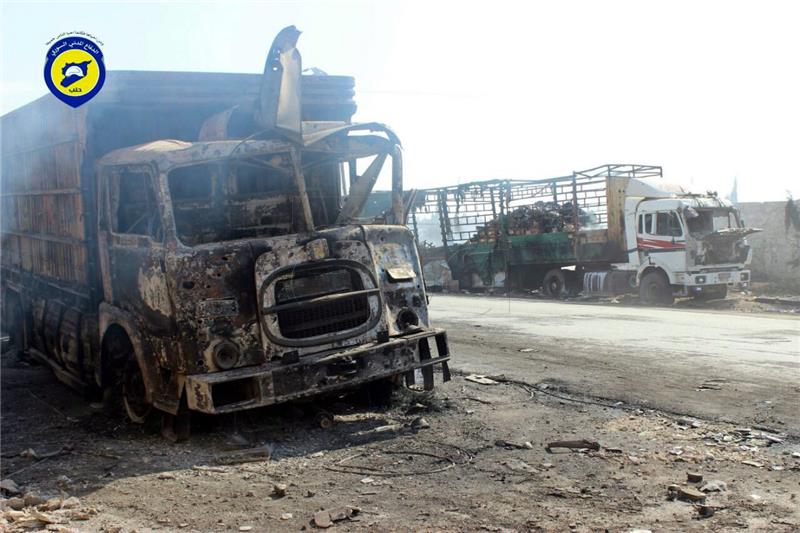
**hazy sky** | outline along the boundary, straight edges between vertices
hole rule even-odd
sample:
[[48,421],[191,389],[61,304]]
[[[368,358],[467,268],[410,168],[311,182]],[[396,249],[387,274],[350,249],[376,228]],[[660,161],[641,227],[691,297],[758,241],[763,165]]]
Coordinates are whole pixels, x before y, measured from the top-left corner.
[[663,165],[667,180],[684,184],[699,192],[710,188],[726,195],[738,176],[740,201],[782,200],[788,191],[800,197],[800,168],[795,164],[800,151],[800,11],[790,2],[571,1],[527,2],[257,2],[17,3],[2,1],[2,78],[0,112],[5,113],[47,92],[42,76],[47,41],[65,31],[86,31],[102,40],[107,69],[261,72],[270,41],[282,27],[294,23],[303,33],[298,44],[306,67],[317,66],[332,74],[348,74],[357,77],[358,120],[377,120],[391,124],[404,142],[406,182],[409,187],[426,187],[490,178],[546,178],[609,162],[639,162]]

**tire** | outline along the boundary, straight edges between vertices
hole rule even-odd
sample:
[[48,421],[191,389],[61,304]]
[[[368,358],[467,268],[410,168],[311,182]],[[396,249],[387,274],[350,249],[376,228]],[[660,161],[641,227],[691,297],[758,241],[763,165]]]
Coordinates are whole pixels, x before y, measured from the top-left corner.
[[542,285],[542,292],[548,297],[554,299],[563,299],[568,296],[567,283],[566,277],[563,271],[559,269],[552,269],[545,274]]
[[134,359],[129,359],[124,372],[122,383],[122,399],[126,414],[131,421],[138,424],[144,424],[152,411],[152,405],[146,400],[146,389],[143,377],[138,364]]
[[651,271],[643,276],[639,286],[639,291],[640,301],[646,305],[659,305],[670,306],[674,301],[674,297],[672,289],[666,277],[663,273],[656,271]]
[[145,423],[152,409],[151,405],[147,403],[145,386],[141,370],[135,356],[133,346],[127,336],[121,332],[116,332],[104,340],[103,356],[104,362],[103,397],[104,410],[108,416],[116,417],[125,414],[134,423],[141,424]]
[[705,290],[701,292],[694,295],[693,299],[697,301],[708,301],[718,299],[725,299],[727,296],[728,289],[727,285],[717,285],[710,287],[710,290]]

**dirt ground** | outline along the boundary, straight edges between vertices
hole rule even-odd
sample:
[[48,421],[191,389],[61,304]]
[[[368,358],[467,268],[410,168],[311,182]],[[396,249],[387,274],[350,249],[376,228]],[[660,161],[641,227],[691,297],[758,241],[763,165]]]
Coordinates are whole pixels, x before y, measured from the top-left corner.
[[[136,426],[98,412],[60,383],[43,366],[32,366],[7,353],[2,360],[2,479],[16,482],[21,495],[3,500],[2,529],[127,532],[138,531],[294,531],[318,529],[313,518],[335,530],[538,531],[726,531],[741,530],[797,531],[800,526],[800,446],[796,438],[750,428],[669,414],[632,405],[570,395],[551,382],[477,384],[458,374],[431,393],[404,391],[395,395],[390,408],[377,408],[353,401],[326,401],[325,407],[336,414],[334,427],[323,429],[314,421],[315,406],[306,405],[257,410],[234,417],[195,419],[191,441],[173,445],[161,438],[156,425]],[[700,489],[707,481],[724,490],[704,493],[706,507],[673,496],[690,488]],[[228,465],[241,448],[268,446],[270,458]],[[577,439],[598,442],[600,450],[546,449],[548,442]],[[702,476],[700,483],[686,480],[689,472]],[[700,517],[700,509],[714,516]]]

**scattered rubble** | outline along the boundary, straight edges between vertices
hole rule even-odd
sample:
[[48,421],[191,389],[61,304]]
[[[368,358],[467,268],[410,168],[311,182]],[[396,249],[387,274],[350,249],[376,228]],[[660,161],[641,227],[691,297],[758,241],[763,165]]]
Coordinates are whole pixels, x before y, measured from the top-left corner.
[[83,507],[79,499],[75,497],[45,499],[32,493],[28,493],[22,498],[16,497],[5,501],[6,507],[0,515],[0,531],[13,531],[35,529],[51,529],[60,531],[62,526],[68,525],[71,521],[87,521],[97,514],[97,510],[93,508]]

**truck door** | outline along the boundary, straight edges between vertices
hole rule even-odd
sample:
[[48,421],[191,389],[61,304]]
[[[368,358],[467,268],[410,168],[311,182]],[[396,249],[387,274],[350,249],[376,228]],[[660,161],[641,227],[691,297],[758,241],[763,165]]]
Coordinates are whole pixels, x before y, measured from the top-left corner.
[[100,251],[103,274],[104,297],[106,301],[129,312],[153,333],[168,334],[172,329],[172,305],[166,280],[164,260],[165,249],[162,213],[160,199],[155,184],[156,174],[150,165],[122,165],[106,168],[101,174],[101,203],[103,210],[99,225]]
[[671,210],[639,214],[637,224],[637,243],[641,261],[661,266],[670,272],[685,271],[686,245],[684,231],[677,212]]

